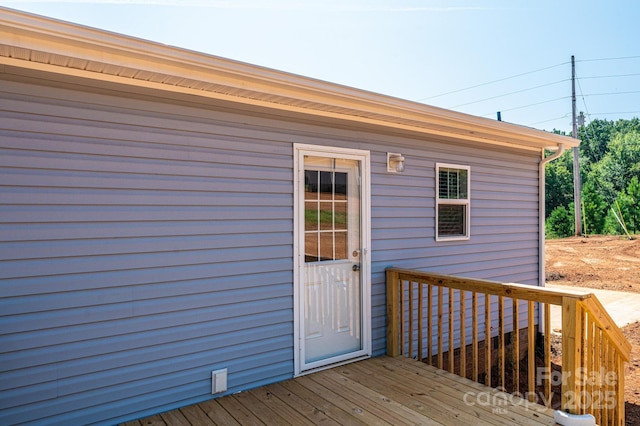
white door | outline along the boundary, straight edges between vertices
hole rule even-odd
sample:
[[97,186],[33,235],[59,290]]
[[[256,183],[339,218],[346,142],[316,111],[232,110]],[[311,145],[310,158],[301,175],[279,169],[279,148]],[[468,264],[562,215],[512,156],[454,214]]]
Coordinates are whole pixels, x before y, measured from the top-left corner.
[[298,209],[298,280],[297,284],[298,310],[297,333],[299,338],[298,373],[370,355],[370,342],[368,258],[366,243],[368,239],[368,205],[367,190],[368,156],[359,152],[328,150],[323,151],[298,149],[297,197]]

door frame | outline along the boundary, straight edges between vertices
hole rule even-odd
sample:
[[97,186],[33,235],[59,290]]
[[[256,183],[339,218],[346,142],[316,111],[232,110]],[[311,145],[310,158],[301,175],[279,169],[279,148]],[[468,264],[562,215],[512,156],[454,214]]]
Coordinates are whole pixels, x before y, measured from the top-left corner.
[[[293,284],[294,306],[294,376],[298,376],[343,364],[370,357],[371,353],[371,249],[370,152],[366,150],[352,149],[293,143],[294,169],[294,245],[294,280]],[[304,173],[304,155],[323,157],[350,159],[360,161],[361,167],[360,175],[361,207],[360,235],[361,241],[360,269],[361,300],[362,350],[324,360],[314,362],[307,365],[304,360],[304,344],[302,331],[305,326],[303,304],[304,293],[302,286],[304,279],[304,195],[303,191]]]

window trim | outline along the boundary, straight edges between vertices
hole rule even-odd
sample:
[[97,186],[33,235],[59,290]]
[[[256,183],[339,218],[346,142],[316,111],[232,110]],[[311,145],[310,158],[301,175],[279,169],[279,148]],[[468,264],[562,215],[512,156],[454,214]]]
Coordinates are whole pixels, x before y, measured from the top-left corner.
[[[471,196],[471,167],[467,165],[463,165],[446,163],[436,163],[435,168],[435,197],[436,201],[435,216],[435,239],[437,242],[456,241],[465,241],[470,239],[471,203],[470,204]],[[440,168],[447,168],[463,170],[467,170],[467,199],[441,199],[439,190],[440,180]],[[464,210],[466,211],[464,235],[448,236],[440,236],[438,227],[439,219],[439,211],[440,205],[463,205],[467,208]]]

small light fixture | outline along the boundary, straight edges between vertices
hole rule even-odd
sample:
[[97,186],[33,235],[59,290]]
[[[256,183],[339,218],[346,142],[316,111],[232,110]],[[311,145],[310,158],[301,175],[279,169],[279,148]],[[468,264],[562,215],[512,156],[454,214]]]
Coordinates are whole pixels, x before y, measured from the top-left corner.
[[392,173],[400,173],[404,172],[405,168],[405,159],[402,154],[396,153],[387,153],[387,172]]

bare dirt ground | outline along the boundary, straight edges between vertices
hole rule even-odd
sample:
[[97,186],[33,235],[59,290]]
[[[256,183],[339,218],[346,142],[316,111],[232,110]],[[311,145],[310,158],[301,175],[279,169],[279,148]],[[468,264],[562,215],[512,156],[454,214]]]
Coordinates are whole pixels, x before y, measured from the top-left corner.
[[[578,237],[554,240],[547,240],[546,245],[546,267],[547,281],[555,284],[640,293],[640,235],[634,241],[622,237],[600,236],[592,236],[587,238]],[[640,425],[640,321],[623,327],[622,331],[632,345],[631,361],[625,366],[625,381],[626,425]]]

